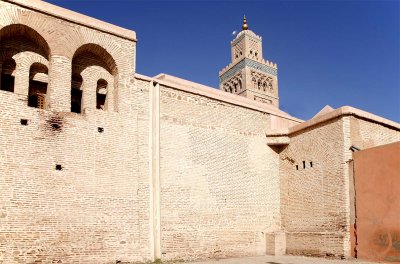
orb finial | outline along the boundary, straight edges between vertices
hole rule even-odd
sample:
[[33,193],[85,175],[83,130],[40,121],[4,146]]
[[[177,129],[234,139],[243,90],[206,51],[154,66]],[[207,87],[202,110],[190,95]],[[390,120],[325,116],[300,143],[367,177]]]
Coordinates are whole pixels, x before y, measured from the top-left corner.
[[245,16],[245,14],[243,20],[242,30],[248,30],[247,20]]

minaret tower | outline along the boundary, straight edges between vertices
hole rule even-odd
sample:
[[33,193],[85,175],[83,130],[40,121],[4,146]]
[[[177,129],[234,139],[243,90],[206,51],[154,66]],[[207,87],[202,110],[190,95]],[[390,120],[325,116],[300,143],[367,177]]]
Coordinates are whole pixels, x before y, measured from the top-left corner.
[[246,97],[252,100],[258,101],[279,107],[277,69],[277,65],[273,63],[263,59],[262,52],[262,38],[248,28],[246,17],[243,20],[242,30],[231,43],[232,62],[219,73],[220,90]]

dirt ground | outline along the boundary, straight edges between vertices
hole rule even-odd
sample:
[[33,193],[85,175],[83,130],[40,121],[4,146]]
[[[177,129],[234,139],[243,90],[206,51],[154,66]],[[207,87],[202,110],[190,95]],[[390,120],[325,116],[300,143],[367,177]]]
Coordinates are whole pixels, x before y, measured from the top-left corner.
[[244,258],[226,259],[212,260],[196,262],[184,262],[184,264],[337,264],[370,264],[375,262],[362,261],[355,259],[347,260],[331,259],[317,258],[293,256],[260,256],[258,257],[250,257]]

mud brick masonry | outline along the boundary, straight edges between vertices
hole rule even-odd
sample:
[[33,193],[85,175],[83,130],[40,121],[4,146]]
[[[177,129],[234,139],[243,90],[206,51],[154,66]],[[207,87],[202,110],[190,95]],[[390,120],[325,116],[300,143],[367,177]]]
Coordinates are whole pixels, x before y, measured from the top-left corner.
[[312,119],[304,121],[291,116],[279,109],[278,82],[278,66],[262,57],[262,40],[243,23],[243,29],[232,42],[232,62],[220,72],[220,90],[164,74],[148,77],[136,73],[136,36],[134,32],[37,0],[2,0],[0,7],[0,263],[107,263],[164,260],[186,260],[272,254],[288,254],[351,257],[354,204],[351,165],[353,151],[400,141],[400,124],[351,107],[332,108],[326,107]]

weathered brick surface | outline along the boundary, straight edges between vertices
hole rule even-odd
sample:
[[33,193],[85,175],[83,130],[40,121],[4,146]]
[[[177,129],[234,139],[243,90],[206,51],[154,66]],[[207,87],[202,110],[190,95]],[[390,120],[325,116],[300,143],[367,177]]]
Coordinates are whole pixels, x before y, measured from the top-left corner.
[[[4,263],[29,263],[39,260],[49,263],[53,261],[92,263],[112,263],[116,260],[141,260],[149,258],[148,244],[148,172],[146,168],[147,160],[147,124],[133,115],[122,116],[118,114],[103,113],[98,110],[88,111],[82,116],[72,113],[57,113],[26,107],[25,101],[15,95],[0,91],[0,106],[2,110],[0,116],[1,154],[0,167],[1,205],[2,205],[0,254]],[[29,119],[28,126],[23,126],[19,123],[21,118]],[[51,127],[54,122],[61,125],[58,130]],[[55,170],[56,163],[64,168],[60,171]],[[98,127],[104,127],[104,133],[98,133]]]
[[[296,254],[325,255],[325,253],[342,254],[343,249],[342,238],[346,230],[345,196],[343,185],[345,184],[341,167],[345,166],[343,154],[343,125],[340,119],[309,128],[297,134],[290,136],[290,144],[280,155],[282,219],[282,225],[287,234],[287,254]],[[305,166],[303,169],[303,161]]]
[[350,136],[351,144],[359,148],[360,149],[364,149],[386,144],[392,143],[393,142],[400,141],[400,134],[397,130],[391,129],[387,127],[377,123],[371,122],[355,117],[345,117],[348,119],[347,123],[349,123],[350,129]]
[[398,130],[352,116],[344,116],[306,128],[290,135],[290,144],[280,155],[282,227],[287,233],[287,254],[293,254],[349,256],[350,252],[349,234],[350,230],[349,221],[350,214],[349,193],[349,162],[352,158],[352,152],[349,148],[353,145],[363,148],[386,144],[400,140],[400,134]]
[[[99,50],[104,49],[113,59],[118,70],[115,74],[118,78],[114,88],[116,91],[118,107],[121,111],[125,111],[129,108],[130,100],[124,100],[131,97],[129,86],[130,82],[135,72],[135,56],[136,46],[134,42],[120,37],[102,32],[76,24],[48,15],[31,10],[2,1],[0,4],[0,25],[2,44],[14,48],[2,49],[1,53],[10,52],[15,54],[27,49],[32,50],[31,45],[34,51],[45,58],[49,63],[49,79],[48,94],[50,95],[47,101],[48,108],[59,111],[70,111],[70,104],[71,62],[78,49],[87,45],[92,45],[99,48],[95,49],[87,50],[88,52],[102,55]],[[30,41],[25,41],[27,36]],[[30,43],[27,48],[25,43]],[[15,42],[9,42],[10,38]]]
[[269,125],[269,115],[217,101],[164,87],[162,87],[161,94],[160,164],[161,192],[161,230],[163,258],[168,259],[185,259],[265,254],[265,233],[277,230],[280,224],[279,201],[278,155],[266,146],[265,130]]
[[[139,87],[134,81],[135,61],[135,42],[79,25],[2,1],[0,5],[0,64],[6,59],[13,59],[16,63],[14,93],[0,91],[0,230],[0,263],[114,263],[118,260],[127,261],[143,261],[152,259],[149,235],[150,224],[149,197],[148,136],[149,130],[148,109],[148,91]],[[71,79],[73,54],[80,50],[79,54],[104,55],[99,51],[106,52],[115,64],[113,69],[106,69],[111,63],[105,55],[103,68],[111,78],[93,74],[86,77],[83,73],[84,84],[82,89],[87,89],[86,101],[81,114],[71,113]],[[48,81],[46,100],[46,109],[27,107],[27,101],[30,67],[34,63],[39,63],[47,67]],[[101,78],[110,81],[109,99],[116,106],[105,111],[97,109],[94,101],[96,81]],[[20,119],[28,119],[28,126],[21,125]],[[57,164],[62,166],[62,170],[56,170]],[[94,65],[90,60],[85,66]],[[105,129],[100,134],[98,127]],[[89,47],[82,51],[81,46]],[[97,69],[96,74],[103,70]]]
[[[349,251],[350,210],[348,161],[352,158],[351,146],[366,148],[400,140],[398,125],[385,121],[372,122],[369,113],[364,119],[344,113],[345,109],[318,117],[292,128],[301,121],[273,107],[164,74],[151,78],[135,74],[136,48],[134,33],[56,7],[40,1],[8,0],[0,2],[0,77],[15,81],[13,92],[0,86],[0,263],[106,263],[144,261],[160,258],[167,260],[259,255],[269,252],[283,253],[299,254],[347,256]],[[43,109],[27,106],[34,81],[39,81],[47,87]],[[106,96],[104,104],[96,105],[100,89]],[[71,112],[72,103],[82,102],[76,113]],[[71,91],[82,93],[82,99]],[[338,113],[336,118],[323,119]]]

